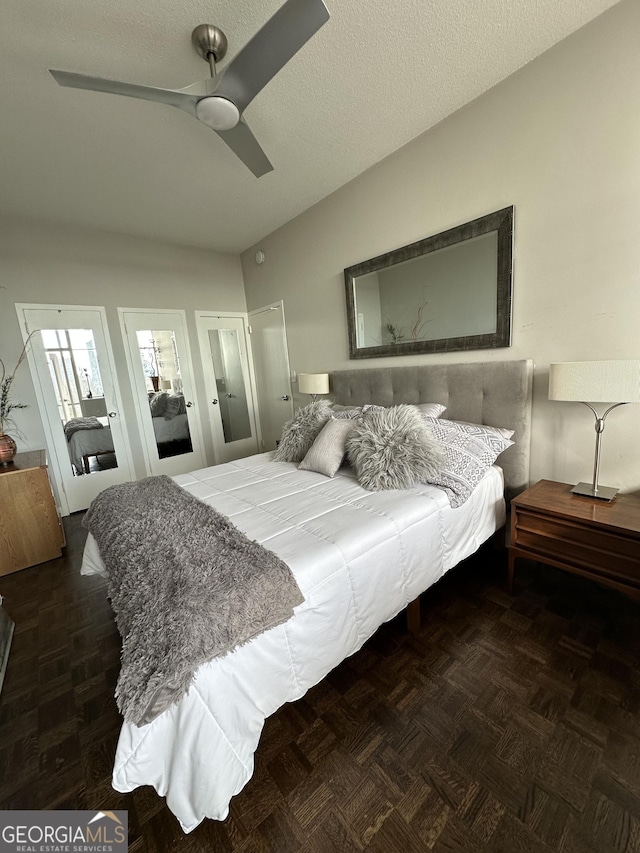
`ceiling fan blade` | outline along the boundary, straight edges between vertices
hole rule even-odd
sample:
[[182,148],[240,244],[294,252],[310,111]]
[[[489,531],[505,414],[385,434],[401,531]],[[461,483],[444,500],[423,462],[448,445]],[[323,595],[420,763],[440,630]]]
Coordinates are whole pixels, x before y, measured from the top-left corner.
[[252,172],[257,178],[274,169],[272,165],[245,121],[241,120],[234,128],[224,131],[216,131],[221,138]]
[[216,86],[216,94],[231,100],[241,113],[259,92],[325,23],[330,17],[323,0],[288,0],[283,5],[232,60],[219,76],[219,82]]
[[165,89],[89,76],[76,73],[49,69],[56,82],[61,86],[122,95],[162,103],[180,108],[195,116],[198,97],[185,91]]

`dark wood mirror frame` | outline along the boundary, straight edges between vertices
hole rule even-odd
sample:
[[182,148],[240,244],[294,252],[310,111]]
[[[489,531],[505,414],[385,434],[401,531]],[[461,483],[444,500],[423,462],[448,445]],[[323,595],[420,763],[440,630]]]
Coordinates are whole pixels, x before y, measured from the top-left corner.
[[[355,265],[344,270],[349,340],[350,359],[442,352],[508,347],[511,343],[512,261],[513,224],[514,208],[511,206]],[[358,278],[413,260],[437,251],[457,245],[496,231],[497,239],[497,256],[494,260],[496,273],[495,290],[495,301],[492,293],[492,304],[495,308],[495,330],[489,333],[475,334],[457,334],[447,337],[422,338],[408,341],[399,340],[374,346],[359,345],[356,309],[356,287]],[[451,305],[460,306],[461,311],[468,311],[467,306],[452,293]],[[422,318],[418,304],[418,318]],[[387,322],[386,329],[392,325]]]

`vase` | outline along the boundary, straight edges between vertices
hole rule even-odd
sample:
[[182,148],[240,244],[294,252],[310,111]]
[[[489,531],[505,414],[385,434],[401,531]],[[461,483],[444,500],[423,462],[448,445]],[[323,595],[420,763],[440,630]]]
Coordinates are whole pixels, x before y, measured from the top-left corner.
[[14,458],[17,451],[17,446],[14,440],[7,434],[0,433],[0,466],[7,466]]

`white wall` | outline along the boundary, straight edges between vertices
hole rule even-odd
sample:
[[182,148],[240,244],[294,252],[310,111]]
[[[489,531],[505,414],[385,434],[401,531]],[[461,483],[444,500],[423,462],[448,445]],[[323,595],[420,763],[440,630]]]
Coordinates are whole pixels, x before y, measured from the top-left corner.
[[[87,229],[83,230],[0,217],[0,356],[12,370],[22,345],[14,303],[76,304],[105,307],[130,436],[137,476],[144,476],[141,448],[117,311],[117,307],[183,309],[186,313],[203,432],[208,460],[213,465],[213,451],[207,416],[205,395],[194,314],[195,310],[247,311],[239,257],[190,248],[180,247]],[[17,437],[20,450],[45,448],[44,436],[28,365],[24,362],[16,379],[14,399],[28,404],[30,408],[15,413],[15,421],[24,437]]]
[[[625,0],[465,108],[242,254],[242,264],[249,309],[284,298],[292,370],[316,373],[340,368],[530,358],[536,362],[531,479],[590,480],[595,439],[592,414],[581,404],[548,402],[548,365],[551,361],[640,358],[640,109],[637,95],[640,83],[640,2]],[[343,276],[343,268],[510,205],[515,205],[515,245],[513,343],[510,348],[492,351],[349,361]],[[640,405],[617,409],[609,418],[603,441],[601,484],[640,490]],[[265,252],[265,262],[257,267],[254,258],[257,247]]]

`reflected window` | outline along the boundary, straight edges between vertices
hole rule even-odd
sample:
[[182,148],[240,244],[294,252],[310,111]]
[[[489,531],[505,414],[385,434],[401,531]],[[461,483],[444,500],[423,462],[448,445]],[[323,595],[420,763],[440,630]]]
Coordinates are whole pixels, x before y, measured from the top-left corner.
[[93,332],[89,329],[56,329],[41,331],[45,357],[57,405],[61,428],[64,435],[74,476],[81,476],[118,466],[107,415],[107,409]]

